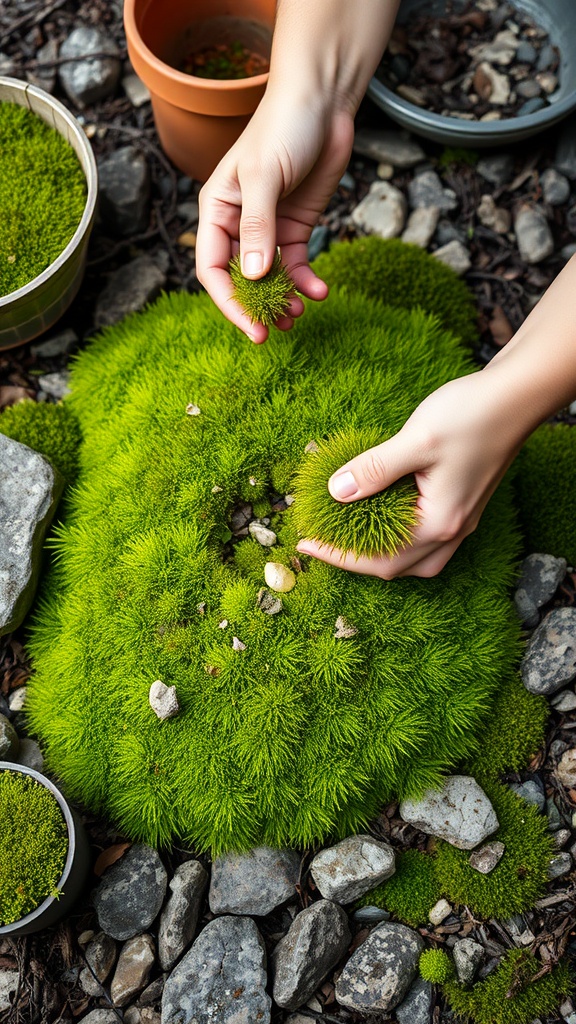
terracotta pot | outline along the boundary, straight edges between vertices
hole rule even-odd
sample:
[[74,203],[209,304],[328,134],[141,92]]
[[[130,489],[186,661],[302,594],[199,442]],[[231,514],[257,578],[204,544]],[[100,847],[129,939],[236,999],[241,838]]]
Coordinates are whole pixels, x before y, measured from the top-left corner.
[[186,174],[204,182],[245,127],[264,93],[268,78],[267,73],[240,80],[217,80],[200,78],[177,70],[176,66],[187,51],[243,37],[248,30],[247,44],[265,54],[269,52],[277,0],[125,0],[124,17],[130,60],[137,74],[150,90],[155,121],[162,147],[171,160]]

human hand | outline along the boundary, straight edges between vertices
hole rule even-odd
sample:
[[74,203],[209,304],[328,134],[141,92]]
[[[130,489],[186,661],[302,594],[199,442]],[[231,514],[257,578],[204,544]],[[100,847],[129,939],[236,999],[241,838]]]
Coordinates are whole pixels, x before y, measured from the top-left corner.
[[336,500],[350,502],[379,492],[403,476],[413,473],[418,492],[417,507],[420,524],[414,529],[412,542],[393,556],[359,557],[310,540],[300,541],[297,550],[340,568],[389,580],[404,576],[432,577],[440,572],[466,536],[474,530],[489,499],[522,445],[527,433],[513,414],[507,380],[498,367],[490,366],[479,372],[448,382],[425,399],[394,437],[358,456],[342,467],[328,481],[329,491]]

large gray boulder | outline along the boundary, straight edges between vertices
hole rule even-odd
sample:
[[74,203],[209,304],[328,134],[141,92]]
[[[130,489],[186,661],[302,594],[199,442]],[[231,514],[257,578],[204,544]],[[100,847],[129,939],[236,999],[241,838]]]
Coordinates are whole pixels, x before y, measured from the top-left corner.
[[64,486],[64,480],[45,458],[25,445],[0,434],[0,636],[10,632],[21,624],[33,601],[39,576],[44,538],[51,522]]
[[[61,84],[68,97],[73,103],[82,108],[105,98],[114,91],[119,80],[121,69],[118,49],[113,39],[97,27],[82,26],[74,29],[61,46],[60,51],[60,58],[76,58],[60,65],[59,74]],[[105,56],[91,57],[92,54],[105,54]]]
[[264,846],[255,848],[244,854],[231,853],[217,858],[213,861],[209,897],[210,910],[215,914],[240,914],[265,916],[282,903],[295,896],[300,868],[300,857],[294,851],[273,849]]
[[398,1024],[430,1024],[432,1009],[432,984],[419,977],[414,982],[403,1001],[395,1008],[395,1014]]
[[149,928],[161,909],[167,886],[167,874],[158,854],[153,848],[135,843],[116,864],[108,868],[92,896],[101,930],[114,939],[124,941],[144,932]]
[[242,1024],[247,1023],[270,1024],[271,1001],[265,990],[266,982],[266,955],[263,941],[253,920],[245,917],[222,916],[211,921],[200,934],[189,951],[172,972],[165,985],[163,993],[161,1019],[162,1024]]
[[391,876],[395,870],[395,855],[391,846],[368,835],[359,834],[347,838],[332,847],[324,849],[314,857],[310,867],[312,877],[320,893],[326,898],[344,904],[352,902]]
[[533,634],[521,664],[521,674],[526,689],[535,694],[550,695],[563,687],[576,677],[576,608],[570,607],[555,608],[545,617]]
[[338,1003],[342,1006],[360,1013],[392,1010],[402,1002],[416,977],[420,955],[424,948],[424,942],[420,935],[406,925],[390,922],[384,922],[374,928],[366,940],[356,951],[345,966],[337,982],[335,992]]
[[273,988],[273,998],[278,1005],[286,1009],[296,1009],[305,1003],[313,994],[329,972],[334,968],[346,951],[351,940],[346,913],[337,904],[327,900],[321,900],[311,905],[296,916],[288,932],[278,943],[273,954],[274,983]]
[[444,840],[460,849],[473,849],[499,827],[498,819],[490,801],[475,779],[469,776],[449,776],[445,781],[441,790],[427,790],[421,800],[403,800],[400,806],[400,815],[403,820],[424,832]]

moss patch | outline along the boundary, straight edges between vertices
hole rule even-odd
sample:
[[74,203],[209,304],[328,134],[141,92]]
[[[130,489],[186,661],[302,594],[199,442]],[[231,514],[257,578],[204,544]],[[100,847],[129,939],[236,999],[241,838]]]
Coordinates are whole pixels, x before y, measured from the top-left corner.
[[30,776],[15,771],[3,770],[0,774],[0,863],[2,867],[0,874],[0,926],[11,924],[32,911],[48,897],[54,895],[65,864],[68,846],[67,829],[60,807],[51,792]]
[[576,520],[574,514],[574,496],[576,492],[576,429],[566,424],[544,424],[531,435],[518,457],[519,471],[517,479],[519,511],[525,534],[527,552],[542,552],[567,559],[569,565],[576,566]]
[[427,924],[429,912],[444,895],[435,870],[435,862],[432,856],[414,849],[410,849],[396,854],[396,872],[386,881],[362,897],[357,906],[366,906],[373,905],[387,910],[403,923],[416,927]]
[[70,408],[64,404],[41,403],[26,401],[6,408],[0,415],[0,433],[26,445],[46,457],[70,484],[75,480],[78,470],[80,439],[79,425]]
[[502,681],[495,702],[493,712],[483,734],[481,749],[472,758],[466,770],[482,784],[486,781],[497,781],[504,772],[523,770],[544,742],[546,724],[549,714],[549,706],[545,697],[529,693],[516,673],[515,673]]
[[430,949],[424,951],[421,955],[419,961],[419,971],[422,979],[433,984],[443,984],[449,980],[454,974],[454,965],[449,955],[443,949]]
[[484,981],[476,984],[470,989],[465,989],[454,981],[445,983],[443,991],[458,1019],[475,1024],[531,1024],[535,1017],[557,1012],[558,1005],[567,997],[573,987],[567,962],[562,962],[550,972],[537,980],[533,980],[542,968],[542,964],[526,950],[511,950],[505,957],[497,970]]
[[15,104],[2,102],[0,106],[0,296],[21,288],[53,263],[70,241],[82,217],[86,200],[86,185],[84,175],[74,150],[62,136],[32,112]]

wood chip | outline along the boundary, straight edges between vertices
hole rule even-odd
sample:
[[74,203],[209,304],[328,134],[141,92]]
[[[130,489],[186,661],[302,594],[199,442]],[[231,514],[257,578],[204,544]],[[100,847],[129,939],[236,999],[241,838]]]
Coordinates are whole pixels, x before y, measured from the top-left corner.
[[118,861],[130,847],[132,845],[129,841],[124,843],[116,844],[102,851],[95,862],[94,869],[94,873],[99,877],[103,874],[106,869]]

